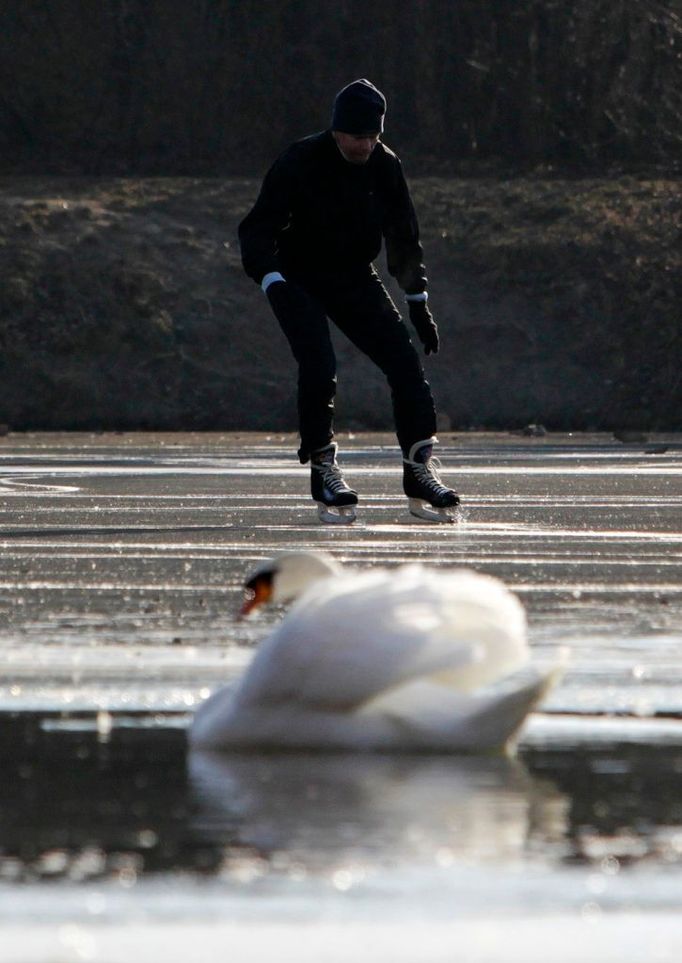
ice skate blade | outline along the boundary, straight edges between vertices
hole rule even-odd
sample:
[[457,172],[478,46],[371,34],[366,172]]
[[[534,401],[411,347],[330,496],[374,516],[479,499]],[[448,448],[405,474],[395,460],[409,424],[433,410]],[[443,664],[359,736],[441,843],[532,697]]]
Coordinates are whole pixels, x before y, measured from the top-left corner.
[[321,522],[328,524],[352,524],[356,519],[356,513],[355,506],[328,506],[321,502],[317,502],[318,510],[318,516]]
[[408,498],[408,502],[410,514],[420,519],[435,523],[455,524],[456,519],[454,512],[457,506],[449,508],[437,508],[419,499],[412,498]]

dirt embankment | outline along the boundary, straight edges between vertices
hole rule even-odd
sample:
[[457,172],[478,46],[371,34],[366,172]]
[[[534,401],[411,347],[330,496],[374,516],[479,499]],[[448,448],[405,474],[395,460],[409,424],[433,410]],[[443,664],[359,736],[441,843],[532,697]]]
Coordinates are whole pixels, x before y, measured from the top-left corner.
[[[235,226],[256,197],[257,181],[244,179],[7,179],[0,180],[0,344],[0,421],[14,428],[292,429],[295,425],[295,371],[286,345],[259,290],[241,272]],[[433,178],[412,180],[431,281],[431,304],[441,329],[443,350],[426,364],[445,428],[518,427],[533,421],[555,429],[682,428],[679,306],[682,301],[682,198],[679,181],[659,179],[572,180],[536,177],[504,180]],[[340,338],[338,426],[353,429],[383,429],[391,427],[389,396],[381,376]]]

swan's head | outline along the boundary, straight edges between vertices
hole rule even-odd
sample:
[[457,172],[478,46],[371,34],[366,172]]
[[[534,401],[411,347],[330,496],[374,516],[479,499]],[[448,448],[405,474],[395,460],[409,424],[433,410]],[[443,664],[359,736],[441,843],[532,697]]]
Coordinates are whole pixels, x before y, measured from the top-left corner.
[[240,615],[245,616],[259,606],[269,602],[274,604],[289,602],[301,595],[306,589],[319,580],[339,574],[342,568],[329,554],[322,552],[291,551],[281,553],[259,565],[245,583],[246,596]]

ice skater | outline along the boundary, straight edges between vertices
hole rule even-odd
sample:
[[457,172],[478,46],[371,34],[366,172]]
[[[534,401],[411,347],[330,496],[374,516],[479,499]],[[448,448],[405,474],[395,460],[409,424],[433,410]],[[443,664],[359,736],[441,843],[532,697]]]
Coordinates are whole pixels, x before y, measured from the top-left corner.
[[427,282],[416,215],[399,158],[380,141],[387,104],[384,95],[365,78],[345,86],[335,97],[330,128],[292,144],[275,162],[267,174],[255,205],[238,227],[244,270],[264,290],[298,364],[299,457],[302,464],[311,463],[311,491],[323,522],[353,522],[358,496],[346,483],[338,464],[333,422],[336,381],[336,361],[329,330],[330,320],[384,372],[391,390],[396,433],[403,455],[403,485],[411,513],[431,521],[450,521],[460,497],[439,479],[432,458],[437,418],[431,390],[405,324],[373,265],[385,241],[388,270],[404,292],[410,318],[427,355],[439,351],[439,333],[427,303]]

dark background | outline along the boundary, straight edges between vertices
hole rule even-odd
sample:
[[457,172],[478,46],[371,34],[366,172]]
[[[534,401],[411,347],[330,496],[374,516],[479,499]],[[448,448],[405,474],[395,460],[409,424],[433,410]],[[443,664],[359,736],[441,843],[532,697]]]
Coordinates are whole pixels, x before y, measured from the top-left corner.
[[461,161],[495,161],[507,165],[553,163],[602,168],[603,163],[679,163],[682,145],[682,1],[673,0],[337,0],[331,4],[313,0],[182,0],[3,0],[0,16],[0,170],[94,174],[253,174],[290,140],[327,126],[334,93],[351,79],[367,75],[390,96],[387,129],[402,153],[424,173]]

